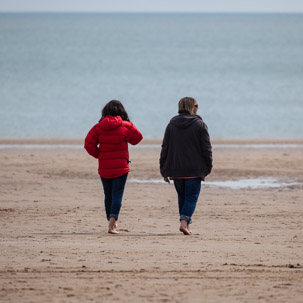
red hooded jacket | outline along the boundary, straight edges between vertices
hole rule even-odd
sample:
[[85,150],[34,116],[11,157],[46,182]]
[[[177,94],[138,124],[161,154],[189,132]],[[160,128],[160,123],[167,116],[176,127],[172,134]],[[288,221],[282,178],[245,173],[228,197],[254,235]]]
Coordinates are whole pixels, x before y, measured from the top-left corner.
[[88,133],[85,139],[85,143],[84,147],[90,155],[98,159],[99,161],[99,165],[98,172],[101,177],[108,178],[115,178],[124,175],[130,171],[128,164],[129,160],[128,143],[135,145],[141,141],[143,137],[142,135],[132,122],[122,120],[121,116],[112,116],[108,115],[101,119]]

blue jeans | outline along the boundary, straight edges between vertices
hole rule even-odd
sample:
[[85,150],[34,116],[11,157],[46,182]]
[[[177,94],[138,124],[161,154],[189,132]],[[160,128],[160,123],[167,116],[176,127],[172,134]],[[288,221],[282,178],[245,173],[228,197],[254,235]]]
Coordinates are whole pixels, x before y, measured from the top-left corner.
[[128,173],[116,178],[112,178],[110,179],[101,177],[102,185],[103,183],[104,194],[105,196],[104,201],[107,219],[109,221],[111,217],[113,217],[117,220],[119,219],[118,218],[122,203],[122,199],[124,191],[125,184],[127,179]]
[[192,179],[175,179],[174,181],[174,185],[176,190],[178,194],[178,202],[179,208],[180,220],[186,220],[189,224],[193,222],[192,221],[191,218],[195,210],[198,198],[200,193],[201,187],[201,179],[199,178],[196,178]]

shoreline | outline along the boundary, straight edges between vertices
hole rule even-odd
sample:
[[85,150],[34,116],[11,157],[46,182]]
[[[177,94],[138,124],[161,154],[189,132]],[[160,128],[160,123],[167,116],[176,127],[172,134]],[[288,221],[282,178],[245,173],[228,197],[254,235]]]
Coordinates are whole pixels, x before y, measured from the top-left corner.
[[[65,139],[61,138],[0,138],[0,145],[84,145],[84,139],[74,138],[71,139],[67,138]],[[299,145],[303,144],[303,139],[271,139],[273,138],[266,139],[260,138],[260,139],[257,138],[253,139],[211,139],[211,144],[224,145],[250,145],[261,144],[259,145],[266,144],[297,144]],[[137,145],[161,145],[163,139],[158,139],[144,139]]]

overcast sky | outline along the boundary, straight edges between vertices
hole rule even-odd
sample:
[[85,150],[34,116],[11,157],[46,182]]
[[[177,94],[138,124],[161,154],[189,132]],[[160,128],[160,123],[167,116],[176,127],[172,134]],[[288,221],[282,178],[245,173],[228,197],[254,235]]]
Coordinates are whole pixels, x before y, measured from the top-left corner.
[[104,12],[303,12],[303,0],[211,0],[207,1],[201,0],[0,0],[0,11],[5,12],[27,12],[31,11],[36,12]]
[[27,12],[31,11],[36,12],[47,12],[51,11],[56,12],[303,12],[303,0],[211,0],[207,1],[199,0],[0,0],[0,11],[5,12]]

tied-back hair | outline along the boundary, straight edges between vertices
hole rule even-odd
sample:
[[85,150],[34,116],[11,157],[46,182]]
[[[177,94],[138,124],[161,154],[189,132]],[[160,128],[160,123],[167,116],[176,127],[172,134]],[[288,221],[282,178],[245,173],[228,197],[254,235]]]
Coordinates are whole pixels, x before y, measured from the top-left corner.
[[196,101],[194,98],[190,97],[185,97],[181,99],[180,100],[178,104],[178,113],[186,113],[193,114],[194,109]]
[[106,104],[102,110],[101,115],[101,119],[108,115],[115,116],[119,116],[123,119],[121,120],[130,121],[127,113],[124,107],[120,101],[116,100],[111,100]]

